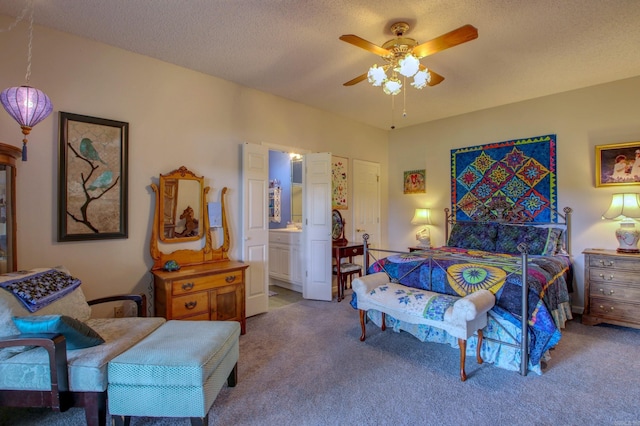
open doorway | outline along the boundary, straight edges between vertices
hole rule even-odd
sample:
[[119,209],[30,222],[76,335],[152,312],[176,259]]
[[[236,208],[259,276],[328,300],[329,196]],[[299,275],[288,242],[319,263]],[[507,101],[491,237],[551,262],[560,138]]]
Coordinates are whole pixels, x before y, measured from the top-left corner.
[[[297,229],[295,222],[283,215],[282,208],[288,206],[290,202],[280,200],[278,212],[274,203],[273,212],[269,211],[270,205],[269,150],[285,152],[285,147],[244,143],[242,147],[243,168],[242,179],[243,197],[242,260],[249,264],[246,283],[246,311],[248,317],[268,311],[270,269],[279,270],[282,278],[298,277],[297,283],[301,283],[302,297],[308,299],[331,301],[332,295],[331,249],[331,153],[304,153],[302,157],[302,200],[303,208],[301,229]],[[270,229],[270,219],[280,215],[280,229]],[[299,238],[296,244],[291,245],[290,240]],[[284,248],[284,244],[290,244],[288,251]],[[286,179],[280,178],[278,183],[282,184]],[[292,261],[292,256],[297,256],[297,260]]]
[[303,264],[304,260],[303,239],[303,205],[302,201],[303,191],[303,180],[302,157],[299,153],[270,149],[269,154],[269,309],[282,306],[302,299],[303,285]]

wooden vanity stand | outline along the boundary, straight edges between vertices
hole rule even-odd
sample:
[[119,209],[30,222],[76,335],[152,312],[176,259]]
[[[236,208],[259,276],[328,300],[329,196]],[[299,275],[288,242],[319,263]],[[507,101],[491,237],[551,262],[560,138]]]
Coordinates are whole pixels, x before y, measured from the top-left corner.
[[162,270],[153,270],[154,280],[155,314],[170,319],[186,320],[239,321],[241,325],[241,334],[246,333],[245,298],[245,271],[248,265],[235,261],[223,261],[182,267],[179,271],[170,272]]
[[[221,226],[223,237],[220,247],[213,248],[206,199],[209,188],[204,186],[204,178],[195,175],[183,166],[166,175],[160,175],[159,187],[152,183],[151,187],[156,195],[155,213],[150,244],[150,251],[154,264],[151,271],[154,279],[154,301],[155,315],[164,317],[168,320],[187,320],[236,321],[240,322],[242,335],[246,333],[245,292],[245,271],[248,267],[244,262],[229,260],[228,255],[230,238],[225,209],[225,198],[226,188],[222,188],[220,199]],[[197,250],[183,249],[165,253],[160,248],[158,240],[166,244],[194,241],[204,240],[203,248]],[[186,225],[175,221],[178,212],[187,211],[190,207],[194,214],[193,220],[197,227],[185,237],[186,232],[177,232]],[[168,261],[175,261],[180,269],[171,271],[164,270]],[[191,197],[184,196],[189,193]]]

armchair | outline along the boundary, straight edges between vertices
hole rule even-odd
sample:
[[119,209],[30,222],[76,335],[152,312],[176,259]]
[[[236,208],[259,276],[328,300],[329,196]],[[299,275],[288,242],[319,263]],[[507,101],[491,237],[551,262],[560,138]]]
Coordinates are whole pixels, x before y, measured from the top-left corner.
[[[0,288],[0,406],[33,407],[48,407],[61,413],[72,407],[84,407],[87,426],[106,425],[107,377],[108,362],[133,346],[164,323],[164,318],[144,318],[146,302],[144,295],[121,295],[86,301],[80,286],[70,293],[32,314],[22,306],[13,294],[5,289]],[[61,334],[16,334],[17,330],[10,319],[15,316],[31,316],[36,315],[66,315],[84,323],[105,339],[103,344],[81,349],[67,349],[67,339]],[[138,317],[120,318],[90,318],[91,306],[101,303],[123,300],[136,303]],[[6,329],[10,335],[1,336]]]

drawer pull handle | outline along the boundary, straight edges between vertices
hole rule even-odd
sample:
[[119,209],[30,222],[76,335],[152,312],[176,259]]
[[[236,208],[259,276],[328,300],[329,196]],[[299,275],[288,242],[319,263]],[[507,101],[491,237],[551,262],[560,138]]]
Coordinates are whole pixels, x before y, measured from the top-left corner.
[[614,266],[614,261],[605,261],[601,259],[600,258],[599,263],[603,266]]
[[225,280],[227,283],[231,283],[235,281],[236,277],[235,275],[230,275],[232,276],[227,276],[225,279]]
[[194,309],[197,305],[197,301],[190,301],[185,303],[185,308],[189,310]]
[[600,305],[600,309],[604,311],[614,312],[612,311],[614,311],[614,307],[612,306],[609,308],[608,309],[606,308],[602,305]]
[[182,289],[186,291],[193,289],[194,285],[194,283],[192,282],[189,282],[182,284]]
[[600,278],[611,281],[612,279],[613,281],[614,276],[615,275],[611,274],[607,277],[605,277],[605,275],[601,273],[599,275]]
[[[612,289],[609,290],[609,295],[613,295],[614,294],[614,290]],[[602,294],[606,294],[605,293],[604,289],[600,288],[599,290]]]

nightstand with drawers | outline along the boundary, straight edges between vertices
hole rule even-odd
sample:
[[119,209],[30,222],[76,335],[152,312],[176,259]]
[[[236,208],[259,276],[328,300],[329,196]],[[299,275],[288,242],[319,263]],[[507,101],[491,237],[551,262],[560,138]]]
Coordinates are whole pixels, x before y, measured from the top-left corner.
[[636,328],[640,328],[640,255],[619,253],[614,250],[594,249],[587,249],[583,252],[585,256],[584,297],[584,312],[582,318],[582,324],[592,325],[606,323]]

